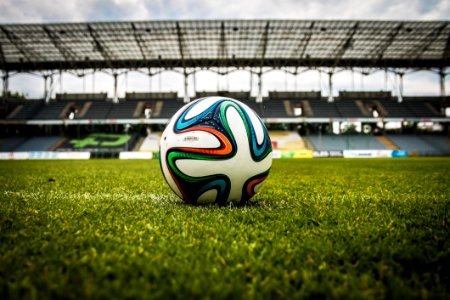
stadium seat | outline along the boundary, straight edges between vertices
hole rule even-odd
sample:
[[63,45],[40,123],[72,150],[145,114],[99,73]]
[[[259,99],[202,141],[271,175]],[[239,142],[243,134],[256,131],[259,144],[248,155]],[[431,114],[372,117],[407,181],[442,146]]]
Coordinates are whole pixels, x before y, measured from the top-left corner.
[[14,151],[18,152],[27,151],[47,151],[59,141],[61,140],[61,137],[55,136],[44,136],[42,137],[32,137],[28,139],[23,143],[14,149]]
[[387,148],[373,136],[367,135],[310,135],[307,137],[316,150],[326,150],[330,151],[335,150],[383,150]]

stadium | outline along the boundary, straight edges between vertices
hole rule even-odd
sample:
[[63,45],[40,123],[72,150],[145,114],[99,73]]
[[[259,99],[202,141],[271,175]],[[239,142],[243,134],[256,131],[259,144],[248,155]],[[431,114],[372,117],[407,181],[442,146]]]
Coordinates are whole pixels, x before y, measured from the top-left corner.
[[[450,25],[449,21],[297,20],[258,20],[208,20],[10,24],[0,24],[0,66],[3,78],[3,90],[0,111],[0,160],[2,195],[0,226],[0,293],[4,299],[27,298],[339,298],[449,298],[449,233],[450,99],[446,95],[445,80],[450,62]],[[243,207],[189,206],[169,190],[159,169],[159,141],[163,130],[174,114],[191,100],[211,96],[229,97],[243,102],[260,116],[270,133],[274,160],[269,177],[255,198]],[[118,76],[134,71],[152,78],[164,72],[175,72],[183,77],[182,93],[160,91],[125,91],[122,98],[118,92]],[[379,72],[396,78],[395,89],[373,90],[341,90],[333,94],[334,75],[346,71],[368,74]],[[113,77],[113,93],[57,92],[64,71],[79,74],[106,72]],[[325,78],[326,87],[314,90],[291,89],[263,91],[265,74],[278,70],[294,76],[313,70]],[[203,91],[196,89],[196,74],[206,70],[225,77],[235,72],[248,72],[248,90],[214,89]],[[403,76],[425,70],[437,73],[439,96],[406,96],[403,92]],[[31,73],[43,79],[43,97],[32,100],[9,90],[9,80],[18,73]]]

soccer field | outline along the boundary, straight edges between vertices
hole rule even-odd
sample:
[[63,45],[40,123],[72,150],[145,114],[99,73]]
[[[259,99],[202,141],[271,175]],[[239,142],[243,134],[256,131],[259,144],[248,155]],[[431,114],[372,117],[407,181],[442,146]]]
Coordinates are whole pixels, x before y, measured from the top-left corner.
[[398,298],[449,298],[450,238],[449,222],[450,192],[450,158],[412,158],[408,159],[354,159],[274,160],[270,175],[257,195],[244,207],[191,206],[182,203],[169,188],[162,177],[157,160],[145,161],[98,160],[78,161],[0,161],[0,299],[94,298],[107,299],[144,298],[148,299],[197,298],[223,299],[240,298],[250,299],[283,298]]

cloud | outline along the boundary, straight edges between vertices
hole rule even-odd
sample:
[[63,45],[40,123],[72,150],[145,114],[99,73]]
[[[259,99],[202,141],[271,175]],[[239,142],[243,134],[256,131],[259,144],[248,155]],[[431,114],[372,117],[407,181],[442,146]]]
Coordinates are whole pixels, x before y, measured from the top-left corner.
[[7,23],[26,23],[49,22],[70,22],[83,20],[90,6],[82,0],[70,1],[65,2],[64,5],[59,5],[55,4],[55,1],[49,1],[45,0],[41,1],[23,0],[5,0],[0,2],[0,11],[2,11],[0,18],[0,22]]
[[408,1],[398,0],[344,0],[340,1],[328,0],[311,1],[307,0],[248,0],[242,1],[220,0],[154,0],[150,1],[132,0],[65,0],[1,0],[0,5],[0,22],[5,23],[28,22],[70,22],[93,21],[134,20],[167,19],[266,19],[406,19],[448,19],[450,15],[450,0],[412,0]]

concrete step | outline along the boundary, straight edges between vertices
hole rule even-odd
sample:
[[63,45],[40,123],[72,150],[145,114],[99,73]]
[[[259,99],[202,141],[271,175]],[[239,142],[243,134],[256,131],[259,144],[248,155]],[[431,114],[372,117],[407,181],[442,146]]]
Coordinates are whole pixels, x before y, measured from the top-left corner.
[[379,142],[381,143],[387,148],[391,150],[398,150],[401,148],[397,145],[390,139],[387,136],[383,135],[382,136],[378,136],[376,137]]

